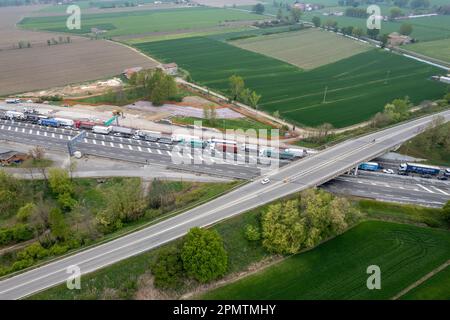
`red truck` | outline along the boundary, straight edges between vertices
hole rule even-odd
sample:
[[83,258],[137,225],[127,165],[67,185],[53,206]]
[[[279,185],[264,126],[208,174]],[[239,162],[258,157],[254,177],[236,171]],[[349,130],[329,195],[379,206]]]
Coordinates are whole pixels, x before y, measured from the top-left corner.
[[76,120],[75,123],[75,127],[79,129],[85,129],[92,130],[93,127],[99,125],[103,125],[98,123],[89,121],[84,121]]
[[215,149],[219,151],[225,152],[234,153],[236,154],[238,149],[236,144],[222,144],[216,143],[215,145]]

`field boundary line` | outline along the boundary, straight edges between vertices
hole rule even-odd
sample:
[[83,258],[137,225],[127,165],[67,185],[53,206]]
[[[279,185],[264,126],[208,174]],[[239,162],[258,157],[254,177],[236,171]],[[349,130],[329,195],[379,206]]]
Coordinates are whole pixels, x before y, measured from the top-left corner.
[[450,260],[447,260],[446,262],[430,272],[409,286],[403,290],[393,297],[392,296],[391,300],[396,300],[400,298],[429,279],[436,274],[443,270],[449,266],[450,266]]

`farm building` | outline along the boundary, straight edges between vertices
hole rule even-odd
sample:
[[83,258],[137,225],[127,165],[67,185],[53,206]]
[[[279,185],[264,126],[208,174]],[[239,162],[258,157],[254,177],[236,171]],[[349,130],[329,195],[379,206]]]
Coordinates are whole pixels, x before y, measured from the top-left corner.
[[0,148],[0,165],[2,166],[6,166],[15,163],[20,163],[28,159],[28,155],[24,153],[19,152],[12,150]]
[[122,74],[128,79],[130,79],[133,74],[138,72],[142,70],[144,68],[140,67],[131,67],[133,68],[128,68],[123,71]]
[[411,43],[412,39],[412,38],[408,36],[402,35],[396,32],[394,32],[388,35],[389,39],[388,41],[391,46],[397,46]]
[[175,75],[178,73],[178,65],[175,63],[171,63],[167,64],[163,64],[161,67],[161,68],[166,74],[174,76]]

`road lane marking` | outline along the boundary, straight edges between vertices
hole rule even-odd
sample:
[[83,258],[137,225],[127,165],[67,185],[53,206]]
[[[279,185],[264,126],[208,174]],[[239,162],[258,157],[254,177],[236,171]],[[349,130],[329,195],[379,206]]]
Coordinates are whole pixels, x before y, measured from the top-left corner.
[[120,143],[119,146],[122,150],[124,148],[123,144]]
[[158,148],[157,151],[159,154],[163,154],[162,153]]
[[434,186],[432,186],[432,188],[441,193],[448,196],[449,195],[450,195],[449,193],[448,195],[448,193]]
[[139,146],[137,147],[140,152],[142,152],[142,148]]
[[113,147],[114,147],[114,144],[111,142],[110,141],[110,146]]
[[433,191],[427,188],[420,184],[418,184],[416,185],[430,193],[435,193]]
[[103,141],[101,141],[102,145],[105,146],[105,142]]
[[147,152],[152,153],[151,149],[149,148],[146,149],[149,151]]
[[130,145],[127,146],[130,148],[128,149],[133,150],[132,146]]
[[97,144],[96,140],[93,139],[92,141],[94,142],[92,143],[96,145]]

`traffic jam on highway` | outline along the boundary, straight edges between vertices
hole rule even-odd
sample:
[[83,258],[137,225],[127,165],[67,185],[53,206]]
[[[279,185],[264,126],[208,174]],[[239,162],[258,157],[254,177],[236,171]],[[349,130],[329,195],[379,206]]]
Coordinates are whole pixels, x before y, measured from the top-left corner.
[[358,165],[358,170],[362,170],[376,172],[382,172],[388,174],[396,174],[406,176],[419,176],[422,178],[430,179],[434,177],[440,180],[448,180],[450,177],[450,168],[441,168],[437,166],[415,163],[401,163],[396,172],[392,169],[387,169],[383,168],[383,166],[376,162],[365,162]]
[[[178,134],[166,135],[161,132],[146,130],[135,129],[112,124],[116,120],[116,116],[104,122],[76,119],[75,120],[55,117],[41,113],[33,108],[23,108],[23,111],[0,110],[0,119],[6,121],[10,124],[26,123],[45,128],[66,129],[77,131],[83,130],[94,135],[107,136],[123,139],[122,138],[150,143],[162,144],[167,146],[166,150],[171,150],[171,146],[176,145],[180,145],[193,149],[206,149],[214,155],[236,155],[240,153],[255,155],[258,158],[266,158],[275,159],[286,162],[305,157],[307,153],[306,149],[292,148],[280,149],[268,146],[264,146],[255,144],[240,144],[234,140],[217,139],[213,138],[205,140],[197,136],[182,134]],[[5,100],[8,103],[20,103],[19,99]],[[268,164],[264,161],[258,164]]]

